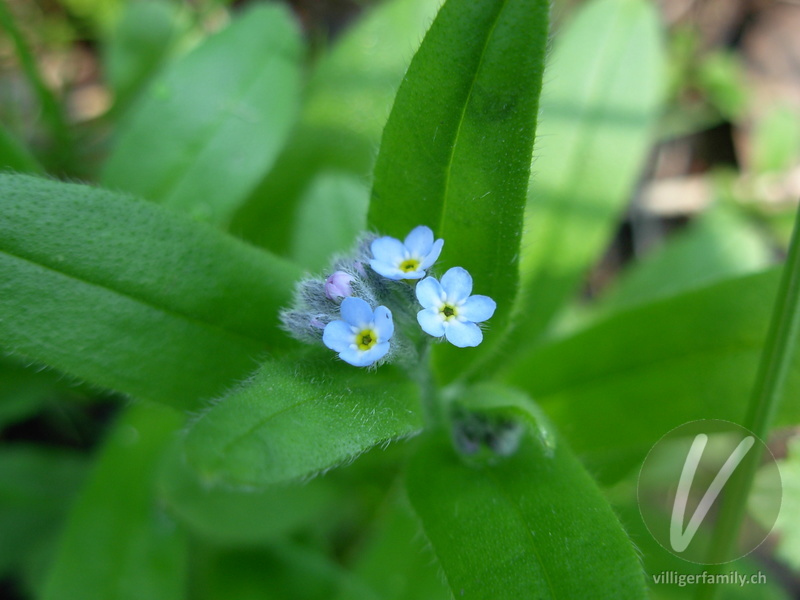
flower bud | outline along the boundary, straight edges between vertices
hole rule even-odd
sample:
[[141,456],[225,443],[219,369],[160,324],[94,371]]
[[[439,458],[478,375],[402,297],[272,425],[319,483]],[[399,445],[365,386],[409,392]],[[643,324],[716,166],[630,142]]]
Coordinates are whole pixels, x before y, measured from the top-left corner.
[[336,271],[325,280],[325,294],[328,299],[337,301],[346,297],[352,296],[352,291],[351,284],[354,279],[351,275],[342,271]]

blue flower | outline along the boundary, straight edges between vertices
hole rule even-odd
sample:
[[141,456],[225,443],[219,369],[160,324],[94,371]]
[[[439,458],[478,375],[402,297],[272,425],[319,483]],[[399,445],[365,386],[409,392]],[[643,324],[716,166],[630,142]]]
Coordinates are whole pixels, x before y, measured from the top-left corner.
[[455,267],[448,270],[441,278],[441,283],[431,276],[416,284],[416,296],[423,309],[417,313],[417,319],[424,332],[436,337],[444,336],[449,342],[458,347],[471,347],[479,345],[483,338],[481,330],[476,324],[487,320],[494,314],[496,303],[489,297],[481,295],[471,295],[473,282],[469,273],[461,267]]
[[323,343],[329,348],[339,353],[339,357],[353,366],[362,367],[372,365],[387,354],[390,346],[389,341],[394,333],[394,326],[390,310],[384,306],[377,307],[374,311],[366,301],[356,297],[347,297],[342,301],[340,311],[343,320],[332,321],[326,325],[323,334]]
[[375,239],[371,244],[371,250],[374,257],[370,262],[372,269],[382,276],[392,280],[411,279],[420,279],[425,276],[425,270],[431,267],[438,258],[441,252],[445,240],[439,239],[434,242],[434,236],[432,230],[425,226],[418,226],[410,232],[403,242],[388,236]]

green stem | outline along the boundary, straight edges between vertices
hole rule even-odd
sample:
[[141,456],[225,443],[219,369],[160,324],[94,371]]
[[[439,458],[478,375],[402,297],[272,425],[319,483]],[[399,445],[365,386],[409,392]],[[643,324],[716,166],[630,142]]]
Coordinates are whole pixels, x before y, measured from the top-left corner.
[[42,117],[49,128],[55,145],[54,154],[54,166],[59,170],[66,169],[72,155],[72,138],[60,104],[45,83],[31,49],[24,38],[4,0],[0,0],[0,27],[6,30],[13,42],[22,67],[38,98],[41,107]]
[[439,428],[444,424],[444,417],[441,400],[438,390],[431,371],[430,358],[430,351],[431,345],[426,343],[420,348],[419,361],[413,375],[419,386],[425,423],[427,430],[433,430]]
[[[767,440],[772,420],[781,399],[786,378],[791,366],[800,327],[800,208],[798,208],[793,233],[757,375],[747,413],[743,425],[762,440]],[[708,562],[717,564],[730,555],[745,514],[747,498],[762,457],[761,451],[756,451],[757,445],[745,457],[729,482],[716,524]],[[717,587],[712,585],[698,587],[697,598],[706,600],[714,597]]]

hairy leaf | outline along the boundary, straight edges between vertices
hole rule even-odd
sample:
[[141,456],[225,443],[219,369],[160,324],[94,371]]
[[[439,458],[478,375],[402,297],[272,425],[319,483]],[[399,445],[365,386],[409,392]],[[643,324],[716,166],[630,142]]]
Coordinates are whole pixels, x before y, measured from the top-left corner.
[[186,436],[185,449],[189,464],[196,468],[203,479],[239,485],[260,486],[306,477],[344,462],[376,445],[417,433],[422,428],[416,389],[407,381],[395,382],[385,376],[361,372],[353,373],[351,368],[332,369],[324,363],[295,361],[267,361],[252,379],[217,403],[192,424]]
[[454,597],[468,599],[525,598],[553,599],[570,598],[640,598],[645,596],[644,578],[636,552],[600,491],[564,444],[559,443],[553,453],[528,437],[515,455],[498,463],[467,466],[444,439],[433,438],[425,441],[411,462],[407,479],[409,497],[443,569]]
[[549,3],[543,0],[447,0],[417,51],[399,91],[383,135],[375,168],[372,198],[368,218],[370,225],[385,234],[403,238],[415,225],[428,225],[446,241],[439,269],[457,265],[465,268],[474,276],[476,293],[492,296],[499,304],[492,322],[493,329],[502,329],[517,289],[519,246],[547,41]]
[[288,299],[297,270],[291,265],[202,226],[187,221],[153,205],[89,187],[22,176],[0,175],[0,348],[20,354],[97,384],[142,398],[183,405],[214,395],[255,368],[255,358],[265,349],[285,339],[277,328],[277,312]]

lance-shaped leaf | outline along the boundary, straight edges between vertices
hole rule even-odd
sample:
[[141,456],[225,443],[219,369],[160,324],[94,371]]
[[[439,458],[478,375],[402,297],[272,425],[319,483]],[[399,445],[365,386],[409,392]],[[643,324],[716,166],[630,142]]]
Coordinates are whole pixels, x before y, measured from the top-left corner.
[[186,458],[204,479],[238,485],[261,486],[306,477],[340,464],[377,445],[415,434],[422,428],[416,388],[409,381],[394,381],[386,376],[354,371],[349,367],[333,368],[323,362],[285,362],[269,361],[247,382],[217,403],[190,426],[185,441]]
[[224,224],[273,163],[288,135],[299,104],[299,65],[302,49],[297,28],[288,10],[278,4],[265,4],[252,9],[234,21],[232,25],[212,37],[157,79],[120,127],[114,149],[106,166],[103,181],[106,186],[124,190],[188,213],[200,220]]
[[521,263],[522,285],[515,344],[533,341],[578,286],[581,278],[608,242],[627,203],[645,161],[659,107],[663,80],[663,58],[656,7],[643,0],[596,0],[587,4],[557,38],[542,97],[542,114],[538,135],[538,148],[526,211]]
[[446,240],[441,262],[445,266],[461,265],[473,274],[476,293],[489,295],[499,303],[492,321],[493,330],[501,330],[519,281],[517,264],[547,38],[549,2],[545,0],[447,0],[422,43],[399,90],[382,139],[375,170],[369,224],[382,233],[402,238],[415,226],[425,224]]
[[22,176],[0,175],[0,347],[100,385],[142,398],[182,405],[216,394],[254,368],[257,355],[284,338],[277,328],[277,312],[288,299],[297,271],[293,266],[206,227],[186,220],[152,204],[89,187]]
[[152,600],[176,600],[184,598],[185,541],[181,531],[163,514],[155,503],[153,491],[156,469],[163,452],[183,420],[179,413],[165,407],[141,404],[134,407],[118,422],[107,441],[89,481],[73,507],[42,596],[43,600],[131,600],[145,598]]
[[554,599],[573,598],[641,598],[646,596],[643,573],[635,550],[597,486],[563,443],[557,444],[553,453],[528,437],[514,455],[495,464],[467,465],[459,458],[446,440],[438,438],[427,439],[411,461],[407,479],[409,497],[444,572],[454,597],[467,599],[522,598]]
[[[664,433],[685,422],[705,418],[726,419],[737,422],[743,417],[767,327],[771,306],[777,285],[777,272],[772,271],[721,283],[616,314],[584,330],[544,346],[517,361],[509,371],[508,380],[529,392],[543,407],[576,450],[596,465],[618,460],[619,472],[608,472],[609,478],[620,474],[635,464]],[[789,424],[800,420],[800,404],[786,401],[779,410],[778,423]],[[786,397],[793,398],[800,392],[800,359],[796,359],[787,382]]]

